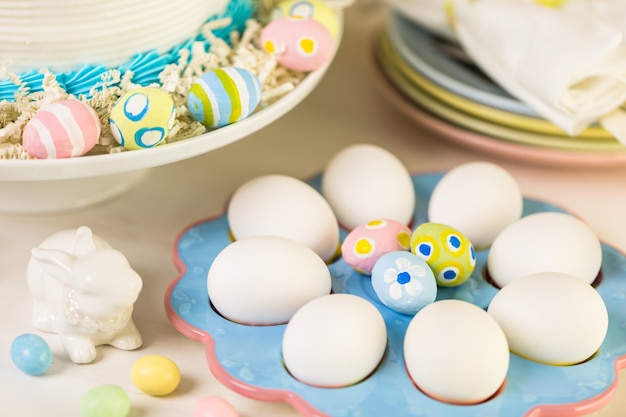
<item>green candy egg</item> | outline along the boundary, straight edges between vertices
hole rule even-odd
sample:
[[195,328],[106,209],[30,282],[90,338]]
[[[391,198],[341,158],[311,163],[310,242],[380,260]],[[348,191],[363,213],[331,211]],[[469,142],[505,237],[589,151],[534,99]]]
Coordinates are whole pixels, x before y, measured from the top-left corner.
[[82,417],[126,417],[130,411],[130,401],[128,396],[124,390],[117,385],[105,384],[91,389],[83,396],[80,405],[80,412]]
[[410,248],[412,252],[423,259],[433,271],[438,285],[450,287],[461,285],[471,276],[476,264],[476,255],[474,247],[468,238],[456,229],[446,225],[437,223],[423,223],[415,229],[411,237]]

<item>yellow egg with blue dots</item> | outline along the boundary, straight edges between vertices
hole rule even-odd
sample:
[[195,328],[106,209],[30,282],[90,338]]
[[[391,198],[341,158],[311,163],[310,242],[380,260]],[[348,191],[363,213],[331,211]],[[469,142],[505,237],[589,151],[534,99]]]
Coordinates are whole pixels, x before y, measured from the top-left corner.
[[158,88],[150,87],[142,87],[130,91],[123,95],[115,104],[111,111],[110,118],[110,129],[113,136],[120,145],[128,150],[151,148],[161,143],[168,137],[175,122],[175,106],[173,100],[167,92]]
[[256,108],[261,101],[262,84],[259,78],[252,72],[247,69],[233,66],[213,69],[200,76],[191,84],[188,96],[187,105],[192,116],[204,125],[210,128],[222,127],[239,121],[249,116]]
[[414,230],[411,237],[410,248],[412,252],[423,259],[433,271],[438,285],[448,287],[459,286],[468,280],[474,270],[476,263],[476,252],[470,240],[458,230],[447,225],[438,223],[423,223]]
[[336,11],[322,0],[287,0],[277,4],[272,13],[271,20],[276,20],[283,17],[310,19],[314,20],[326,27],[334,39],[338,37],[340,30],[340,22],[339,17]]

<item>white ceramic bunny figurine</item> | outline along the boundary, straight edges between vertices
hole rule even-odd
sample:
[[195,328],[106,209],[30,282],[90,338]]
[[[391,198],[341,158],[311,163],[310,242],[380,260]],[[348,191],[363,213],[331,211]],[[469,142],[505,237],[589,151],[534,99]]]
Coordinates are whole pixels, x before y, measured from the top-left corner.
[[28,285],[33,299],[33,323],[37,329],[58,334],[69,357],[74,363],[90,363],[96,358],[96,346],[107,344],[126,350],[138,348],[142,343],[142,339],[132,319],[133,306],[142,288],[142,279],[132,268],[124,255],[97,236],[87,227],[83,226],[75,230],[66,230],[53,234],[33,250],[27,268]]

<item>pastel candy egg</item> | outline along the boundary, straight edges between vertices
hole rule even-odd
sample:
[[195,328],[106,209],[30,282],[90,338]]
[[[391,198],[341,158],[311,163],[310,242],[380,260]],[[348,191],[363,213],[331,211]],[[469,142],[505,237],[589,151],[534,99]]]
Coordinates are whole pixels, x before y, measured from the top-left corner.
[[210,396],[202,399],[197,403],[193,411],[193,417],[238,417],[238,414],[235,408],[226,400],[217,396]]
[[40,375],[46,372],[50,367],[52,360],[52,353],[50,348],[46,341],[38,335],[32,334],[23,334],[14,339],[10,348],[10,353],[13,363],[23,372],[29,375]]
[[411,234],[411,229],[404,224],[394,220],[374,220],[359,226],[354,229],[347,235],[342,244],[342,255],[346,263],[353,268],[365,274],[369,275],[378,259],[387,252],[404,250],[408,251],[409,249]]
[[423,259],[408,251],[397,251],[387,253],[381,256],[374,266],[371,278],[373,289],[382,303],[393,310],[406,315],[413,315],[427,305],[435,301],[437,293],[437,282],[431,269]]
[[125,417],[129,414],[131,406],[129,398],[125,391],[119,386],[111,384],[104,384],[90,389],[82,398],[80,404],[80,413],[82,417]]
[[169,135],[175,120],[175,108],[172,98],[163,90],[151,87],[141,87],[127,93],[119,99],[111,110],[110,119],[110,127],[112,135],[121,146],[128,150],[134,150],[154,147],[165,140]]
[[24,128],[22,140],[24,148],[28,153],[36,158],[45,159],[66,158],[80,156],[90,151],[96,144],[101,132],[101,122],[95,110],[85,103],[77,100],[66,100],[42,106]]
[[433,271],[438,284],[442,286],[457,286],[462,284],[469,278],[473,271],[476,263],[476,254],[473,245],[461,232],[447,225],[435,223],[423,223],[415,229],[412,235],[410,246],[412,252],[424,259]]
[[284,17],[293,17],[308,18],[317,21],[326,27],[334,38],[337,38],[340,30],[340,21],[336,11],[323,1],[319,0],[287,0],[279,3],[273,10],[271,19],[274,20]]
[[222,127],[239,121],[249,116],[256,108],[261,101],[262,84],[258,77],[247,69],[236,67],[225,67],[211,70],[199,77],[192,83],[188,96],[188,107],[193,117],[206,126],[212,128]]
[[153,396],[162,396],[172,393],[178,386],[181,379],[181,374],[179,369],[175,362],[168,358],[162,355],[152,354],[141,358],[135,362],[131,370],[131,378],[134,384],[142,391]]
[[298,71],[314,71],[329,61],[334,53],[335,43],[332,35],[327,28],[316,20],[305,18],[285,17],[274,20],[264,27],[260,36],[260,44],[265,51],[271,54],[277,54],[278,63],[286,68]]

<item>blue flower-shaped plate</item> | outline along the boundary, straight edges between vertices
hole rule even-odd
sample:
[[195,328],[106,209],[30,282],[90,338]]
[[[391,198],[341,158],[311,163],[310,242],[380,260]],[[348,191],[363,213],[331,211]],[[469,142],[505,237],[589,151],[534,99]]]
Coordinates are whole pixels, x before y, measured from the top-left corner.
[[[286,370],[281,359],[281,345],[285,325],[265,326],[248,326],[228,321],[214,311],[208,297],[206,283],[207,272],[215,256],[231,242],[226,214],[190,226],[181,233],[175,245],[175,261],[180,273],[170,286],[165,296],[166,312],[173,325],[187,337],[202,342],[206,347],[208,367],[218,380],[240,394],[263,401],[277,401],[289,403],[306,417],[379,417],[391,415],[395,417],[570,417],[583,415],[602,408],[610,399],[616,387],[618,370],[626,366],[626,256],[603,243],[602,271],[594,285],[606,304],[609,314],[608,333],[598,353],[590,360],[574,366],[553,366],[536,363],[511,354],[510,366],[504,387],[492,398],[477,405],[453,405],[430,398],[415,387],[405,370],[402,347],[405,330],[412,317],[394,312],[379,302],[372,288],[370,278],[354,271],[340,258],[329,265],[334,292],[355,294],[372,302],[385,318],[388,334],[387,350],[381,364],[371,376],[357,384],[339,388],[320,388],[307,385],[293,378]],[[484,278],[488,251],[477,253],[477,266],[469,281],[458,287],[439,289],[437,299],[454,298],[464,300],[485,308],[498,290]],[[412,176],[417,199],[414,227],[426,221],[427,206],[432,190],[443,174],[433,173]],[[564,211],[548,203],[524,199],[524,215],[542,211]],[[318,190],[321,176],[309,181]],[[463,355],[463,347],[459,346],[458,354]]]

